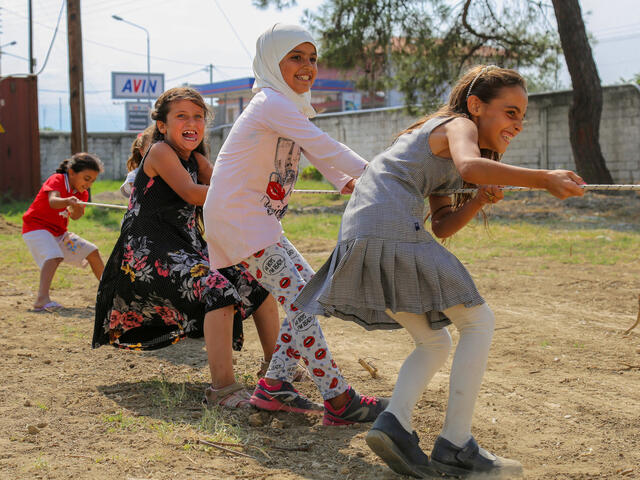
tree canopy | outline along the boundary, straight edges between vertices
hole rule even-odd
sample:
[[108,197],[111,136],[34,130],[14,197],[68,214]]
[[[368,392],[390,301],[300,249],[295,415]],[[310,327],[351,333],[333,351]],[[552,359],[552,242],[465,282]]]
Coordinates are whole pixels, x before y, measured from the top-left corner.
[[[328,66],[358,72],[355,79],[359,88],[372,92],[396,89],[404,94],[405,102],[408,106],[420,104],[424,111],[443,101],[450,87],[466,68],[473,64],[488,63],[518,69],[527,77],[531,91],[546,89],[552,86],[561,61],[561,50],[557,29],[548,15],[549,4],[537,1],[504,0],[500,9],[493,0],[465,0],[453,5],[447,0],[326,0],[316,12],[305,11],[304,23],[320,42],[321,62]],[[254,0],[254,5],[264,8],[270,5],[283,8],[296,3],[291,0]]]

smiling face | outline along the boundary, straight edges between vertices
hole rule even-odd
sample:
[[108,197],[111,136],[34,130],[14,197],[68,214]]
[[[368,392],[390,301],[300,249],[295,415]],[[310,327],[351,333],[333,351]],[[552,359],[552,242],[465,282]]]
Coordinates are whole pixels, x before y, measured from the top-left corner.
[[69,168],[67,172],[68,177],[70,186],[78,192],[82,193],[90,188],[98,176],[99,172],[95,170],[89,169],[85,169],[79,172],[75,172],[72,168]]
[[181,158],[187,159],[203,140],[205,127],[205,112],[200,106],[189,100],[182,99],[171,102],[165,121],[157,120],[157,128],[164,136],[164,140],[172,146]]
[[317,73],[317,54],[315,46],[307,42],[298,45],[284,56],[279,64],[281,73],[283,78],[289,87],[297,94],[302,94],[309,91],[315,80]]
[[477,96],[471,95],[468,100],[468,106],[472,119],[478,127],[478,144],[481,149],[488,149],[501,154],[505,152],[512,139],[521,132],[528,103],[526,91],[519,85],[500,88],[497,96],[487,103],[482,102]]

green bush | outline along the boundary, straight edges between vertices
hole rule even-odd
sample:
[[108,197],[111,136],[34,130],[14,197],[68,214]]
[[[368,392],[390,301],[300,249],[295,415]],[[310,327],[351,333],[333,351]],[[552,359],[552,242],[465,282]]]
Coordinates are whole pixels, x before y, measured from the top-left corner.
[[301,178],[305,180],[315,180],[319,181],[323,180],[323,176],[322,175],[315,166],[311,165],[310,165],[302,169],[300,176]]

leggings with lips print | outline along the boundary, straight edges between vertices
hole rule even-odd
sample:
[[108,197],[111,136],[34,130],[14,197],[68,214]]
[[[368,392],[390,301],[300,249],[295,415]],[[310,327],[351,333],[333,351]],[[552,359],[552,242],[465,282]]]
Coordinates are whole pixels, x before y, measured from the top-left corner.
[[298,360],[302,358],[324,400],[334,398],[346,390],[347,386],[329,350],[319,323],[316,317],[298,310],[293,303],[299,292],[314,274],[313,270],[292,244],[282,235],[279,242],[264,249],[245,259],[242,263],[258,282],[278,300],[285,310],[286,317],[281,326],[275,349],[266,377],[290,382],[294,374]]

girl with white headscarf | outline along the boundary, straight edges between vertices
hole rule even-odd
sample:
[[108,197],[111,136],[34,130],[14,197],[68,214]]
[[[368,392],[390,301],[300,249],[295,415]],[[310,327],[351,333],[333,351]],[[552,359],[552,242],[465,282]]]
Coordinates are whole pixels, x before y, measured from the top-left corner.
[[[387,405],[387,400],[360,395],[346,383],[332,357],[316,317],[297,310],[293,305],[294,299],[315,272],[284,235],[280,221],[286,212],[298,173],[301,152],[343,193],[350,193],[368,163],[346,146],[333,139],[308,120],[316,114],[311,103],[310,89],[317,74],[317,46],[310,33],[298,26],[275,24],[258,38],[253,66],[255,76],[254,97],[236,121],[218,155],[204,207],[204,222],[212,269],[242,263],[262,286],[276,297],[287,313],[279,334],[274,355],[264,378],[260,379],[250,402],[259,409],[324,414],[323,425],[338,425],[373,421]],[[291,383],[298,362],[301,357],[323,398],[324,406],[312,402],[294,389]],[[225,335],[219,335],[220,349],[226,348]],[[221,361],[230,362],[231,356],[221,354]],[[230,326],[223,324],[218,327],[225,332]]]

